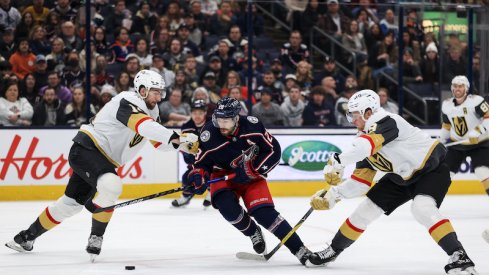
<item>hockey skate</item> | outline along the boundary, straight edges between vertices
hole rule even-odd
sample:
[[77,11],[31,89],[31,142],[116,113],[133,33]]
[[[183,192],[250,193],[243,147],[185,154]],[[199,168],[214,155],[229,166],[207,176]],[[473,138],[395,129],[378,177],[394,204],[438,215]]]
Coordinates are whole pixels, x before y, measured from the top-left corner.
[[334,250],[331,246],[327,246],[329,247],[321,251],[310,254],[309,258],[307,260],[305,265],[309,267],[318,266],[323,266],[328,264],[329,263],[334,261],[340,253],[335,251]]
[[35,242],[35,238],[30,231],[26,230],[23,230],[15,236],[13,240],[6,243],[5,246],[19,252],[25,252],[32,251],[34,242]]
[[478,275],[474,268],[474,264],[470,258],[469,258],[464,250],[459,250],[455,252],[450,256],[449,263],[445,266],[445,270],[447,274],[452,275]]
[[203,206],[206,208],[210,206],[211,206],[211,195],[210,191],[208,191],[206,196],[203,202]]
[[90,261],[93,263],[94,262],[96,257],[100,254],[101,250],[102,242],[103,242],[103,238],[102,236],[90,235],[86,249],[87,253],[89,253],[90,257]]
[[253,246],[253,248],[255,251],[255,252],[259,254],[266,253],[266,245],[264,237],[260,228],[260,227],[257,226],[257,229],[254,234],[250,236]]
[[309,257],[312,253],[307,247],[303,246],[295,253],[295,255],[299,260],[302,265],[305,265]]
[[172,204],[173,207],[181,207],[189,204],[191,199],[193,198],[193,195],[189,195],[189,196],[182,195],[180,198],[173,200],[171,204]]

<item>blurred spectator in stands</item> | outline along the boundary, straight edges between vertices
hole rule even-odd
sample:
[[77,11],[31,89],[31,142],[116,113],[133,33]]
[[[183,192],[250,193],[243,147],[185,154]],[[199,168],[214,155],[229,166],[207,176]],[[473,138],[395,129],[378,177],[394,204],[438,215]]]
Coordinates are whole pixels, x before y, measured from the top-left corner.
[[426,49],[432,42],[437,49],[439,47],[438,42],[434,33],[432,32],[428,32],[424,34],[424,39],[421,45],[421,49],[422,53],[420,54],[426,54]]
[[[210,17],[209,22],[209,28],[208,30],[211,35],[219,35],[217,36],[225,35],[229,33],[230,27],[236,24],[236,17],[232,11],[230,2],[226,0],[221,2],[219,10],[215,14]],[[213,0],[208,0],[211,1]]]
[[51,53],[46,56],[46,60],[48,65],[48,71],[52,71],[53,70],[61,72],[64,66],[65,53],[64,48],[65,44],[62,38],[57,37],[52,41],[51,52]]
[[40,99],[39,94],[39,86],[33,73],[28,73],[20,83],[19,88],[21,97],[23,97],[27,99],[27,101],[32,105],[30,106],[35,106]]
[[150,51],[152,55],[158,54],[162,55],[165,54],[170,44],[170,38],[169,30],[167,29],[162,29],[158,32],[158,35],[154,41],[150,44]]
[[303,113],[303,126],[310,126],[321,127],[337,125],[334,114],[334,105],[327,101],[325,98],[326,91],[320,86],[316,86],[311,89],[310,95],[310,99],[308,103],[305,107]]
[[343,13],[340,9],[339,5],[338,0],[327,0],[327,11],[324,18],[323,22],[319,22],[319,23],[323,30],[329,34],[334,36],[336,39],[340,40],[342,35],[348,28],[350,19],[346,16]]
[[452,32],[453,33],[449,33],[448,40],[446,43],[448,50],[450,50],[453,48],[459,48],[461,52],[462,56],[466,50],[467,44],[461,41],[458,33]]
[[[484,95],[480,90],[481,76],[481,72],[480,74],[481,69],[480,58],[477,54],[473,58],[473,63],[472,61],[473,69],[473,80],[474,84],[473,87],[474,94],[478,94],[482,96]],[[486,81],[482,80],[482,82],[484,82],[489,83]]]
[[41,87],[41,88],[38,95],[43,96],[46,90],[51,88],[54,89],[56,96],[57,101],[59,99],[62,103],[66,105],[72,101],[72,94],[70,90],[65,86],[61,85],[61,80],[59,74],[53,71],[48,74],[48,82],[47,86]]
[[[97,78],[95,72],[92,71],[90,74],[90,93],[91,95],[90,100],[91,104],[95,104],[94,105],[98,104],[98,103],[100,99],[100,91],[102,86],[97,85]],[[77,86],[84,85],[84,83],[80,84],[74,85]]]
[[3,33],[1,42],[0,43],[0,55],[6,60],[8,60],[15,50],[16,46],[15,40],[14,37],[13,30],[9,29]]
[[[64,109],[66,125],[74,127],[79,127],[87,122],[86,113],[87,113],[87,109],[84,90],[82,86],[78,86],[73,89],[73,102],[68,104]],[[89,108],[90,111],[88,120],[95,115],[96,111],[95,107],[90,103]]]
[[[94,71],[96,67],[96,60],[99,55],[100,55],[96,50],[95,42],[92,40],[90,40],[90,48],[91,54],[90,67],[92,71]],[[80,61],[79,66],[80,64],[80,68],[84,73],[86,70],[86,53],[85,48],[80,52],[79,57]]]
[[247,116],[248,114],[248,109],[245,100],[247,100],[242,97],[242,92],[241,92],[243,87],[239,86],[235,86],[231,88],[229,92],[229,97],[233,98],[239,101],[241,106],[241,111],[240,109],[239,115]]
[[413,50],[408,47],[404,49],[403,56],[403,76],[404,82],[408,83],[412,83],[414,82],[418,83],[423,81],[423,79],[419,65],[414,61],[413,54]]
[[194,89],[193,90],[189,84],[188,84],[185,73],[183,70],[177,70],[175,73],[175,81],[173,85],[168,88],[169,90],[178,89],[182,91],[182,101],[187,103],[190,104]]
[[[251,90],[256,90],[256,89],[261,82],[262,80],[262,76],[260,70],[258,69],[257,58],[253,56],[252,59],[252,67],[251,86]],[[241,84],[248,86],[248,89],[250,89],[248,83],[248,57],[245,57],[242,63],[242,65],[243,69],[239,72]]]
[[170,93],[168,101],[163,101],[165,102],[160,103],[159,107],[160,111],[160,116],[162,120],[164,125],[172,127],[180,127],[184,123],[190,119],[191,110],[190,109],[190,104],[182,102],[182,91],[178,89],[173,89]]
[[261,92],[261,101],[252,106],[252,115],[257,117],[261,121],[265,127],[281,126],[284,125],[284,117],[280,108],[280,105],[272,101],[272,92],[269,88],[264,88]]
[[[221,87],[220,95],[221,97],[230,96],[230,92],[232,88],[237,87],[239,87],[240,92],[243,100],[248,100],[248,90],[246,86],[241,84],[240,78],[238,73],[235,71],[230,70],[227,74],[226,80],[222,88]],[[254,97],[252,97],[253,101],[254,104],[256,101]]]
[[97,53],[102,55],[106,57],[107,58],[111,58],[111,52],[109,49],[109,45],[107,41],[106,40],[106,33],[104,28],[102,27],[99,27],[95,28],[93,41],[95,42],[95,45]]
[[324,96],[325,97],[325,101],[329,103],[330,103],[333,107],[338,97],[338,92],[335,79],[331,76],[326,76],[328,77],[324,77],[322,81],[320,86]]
[[216,104],[219,101],[220,97],[220,93],[221,87],[216,84],[216,77],[215,73],[211,71],[207,71],[204,75],[202,82],[203,87],[207,90],[209,94],[209,98],[211,102]]
[[[205,16],[210,17],[216,14],[219,8],[218,5],[219,2],[215,0],[203,0],[198,2],[202,3],[201,4],[201,11]],[[194,3],[194,1],[193,0],[192,3],[192,7]]]
[[200,52],[198,45],[193,42],[189,39],[190,34],[190,30],[189,26],[184,23],[183,22],[178,29],[177,34],[177,38],[179,38],[182,44],[183,49],[183,53],[187,55],[187,54],[191,54],[195,57],[199,57],[201,55]]
[[393,31],[395,35],[397,35],[399,26],[393,10],[391,9],[387,9],[385,13],[385,17],[380,22],[380,27],[384,35],[388,33],[388,31]]
[[47,20],[49,14],[49,10],[48,8],[44,6],[44,0],[33,0],[31,5],[26,7],[23,11],[23,13],[31,13],[33,17],[35,22],[40,25],[44,24]]
[[160,73],[163,77],[167,86],[172,86],[175,80],[175,75],[173,71],[168,69],[165,66],[166,61],[161,54],[153,54],[153,62],[151,67],[149,69],[157,72]]
[[283,83],[284,79],[282,63],[280,59],[278,58],[276,58],[272,60],[270,64],[270,69],[273,73],[275,77],[276,81],[282,82],[281,83],[282,88],[281,86],[282,90],[284,85]]
[[[256,36],[261,36],[264,32],[264,26],[265,24],[263,16],[257,12],[256,4],[252,3],[252,14],[253,34]],[[243,35],[247,36],[248,34],[247,28],[248,28],[247,22],[248,14],[248,9],[246,6],[245,12],[241,12],[238,17],[237,20],[236,24],[239,26],[241,31]]]
[[[76,20],[77,15],[78,11],[74,8],[71,5],[71,0],[57,0],[57,4],[56,5],[50,12],[52,12],[57,13],[59,18],[61,22],[72,21],[70,22],[75,22]],[[114,29],[116,28],[111,28]]]
[[[113,86],[109,85],[105,84],[107,85],[102,86],[99,97],[98,104],[95,109],[96,109],[97,112],[101,110],[105,105],[107,103],[114,97],[117,95],[116,89]],[[127,91],[130,89],[127,89],[123,91]]]
[[419,62],[421,59],[421,54],[420,56],[421,49],[420,51],[420,46],[419,42],[414,40],[412,35],[408,32],[406,30],[403,34],[404,47],[406,48],[410,48],[412,50],[413,58],[415,62]]
[[[46,59],[47,58],[43,55],[38,55],[36,56],[35,65],[35,69],[33,73],[34,76],[38,87],[43,87],[47,85],[48,73],[47,69],[48,67]],[[38,91],[36,91],[37,95]]]
[[386,88],[380,87],[377,92],[379,96],[380,100],[381,107],[387,111],[398,115],[399,111],[397,104],[396,104],[390,100],[388,91]]
[[18,41],[18,46],[16,51],[10,56],[9,61],[12,66],[12,71],[21,81],[26,74],[34,71],[35,67],[34,67],[36,56],[30,52],[29,43],[27,38],[19,38]]
[[62,37],[64,41],[65,45],[65,50],[68,51],[75,50],[79,52],[83,49],[84,45],[83,41],[80,37],[76,32],[75,26],[71,21],[67,21],[63,23],[62,24],[61,28],[62,32]]
[[423,28],[418,17],[417,12],[415,9],[413,9],[409,11],[408,12],[406,20],[406,27],[408,31],[412,36],[414,40],[418,41],[422,41],[424,33],[423,32]]
[[45,26],[37,25],[32,28],[32,29],[29,36],[30,40],[29,42],[31,50],[35,55],[43,54],[44,55],[48,55],[51,51],[51,45],[49,41],[46,36],[46,31],[44,27]]
[[226,72],[230,70],[238,70],[239,68],[237,61],[232,57],[229,54],[231,43],[228,38],[222,39],[218,42],[218,47],[216,52],[212,54],[220,58],[223,70]]
[[335,115],[336,121],[338,126],[344,126],[348,127],[353,125],[347,120],[347,119],[346,115],[348,111],[348,102],[351,96],[358,90],[356,86],[350,84],[352,83],[347,83],[349,84],[345,84],[345,90],[341,93],[340,94],[335,104],[334,111],[335,109]]
[[149,3],[144,1],[139,6],[139,8],[135,14],[133,15],[132,20],[131,33],[137,33],[145,36],[149,35],[156,25],[158,19],[156,15],[151,12]]
[[304,35],[304,40],[309,41],[310,30],[314,27],[320,22],[324,21],[325,9],[321,2],[320,6],[318,0],[310,0],[307,5],[305,11],[301,14],[300,19],[300,30]]
[[195,57],[191,55],[187,55],[185,59],[185,63],[183,64],[183,68],[182,68],[185,73],[187,81],[194,90],[199,86],[200,78],[201,73],[203,69],[197,62]]
[[15,29],[15,36],[16,40],[20,38],[24,38],[29,37],[30,30],[34,27],[35,23],[35,22],[31,13],[28,12],[23,14],[20,22]]
[[124,27],[121,27],[115,30],[115,37],[116,37],[115,41],[109,48],[109,49],[112,53],[112,61],[116,62],[121,63],[125,62],[126,58],[127,55],[134,52],[134,47],[130,39],[129,38],[129,33],[128,29]]
[[358,2],[358,6],[354,8],[353,7],[352,13],[353,17],[356,17],[359,13],[362,10],[367,12],[368,16],[372,22],[373,21],[375,23],[379,23],[379,19],[377,15],[377,11],[375,7],[372,4],[370,0],[359,0]]
[[6,84],[2,90],[2,97],[0,97],[0,126],[27,126],[31,125],[31,121],[33,114],[33,107],[26,98],[20,96],[19,85],[17,81],[9,80]]
[[126,61],[124,64],[123,71],[127,72],[132,80],[133,80],[137,73],[140,71],[141,67],[139,60],[139,58],[133,54],[129,54],[126,59]]
[[343,51],[343,60],[352,67],[354,57],[358,64],[366,61],[368,56],[367,55],[367,49],[364,38],[363,34],[359,32],[358,26],[358,22],[356,20],[352,20],[348,28],[345,33],[342,37],[342,43],[348,50],[353,51],[354,55],[347,51]]
[[2,88],[2,84],[3,84],[1,80],[5,80],[9,78],[12,74],[12,68],[11,64],[7,61],[0,61],[0,91]]
[[[357,15],[355,19],[357,20],[359,26],[359,30],[360,32],[365,34],[369,29],[371,26],[375,24],[369,17],[368,12],[365,10],[360,10]],[[380,31],[380,27],[379,25],[379,29]]]
[[312,87],[314,78],[313,77],[313,69],[311,64],[306,61],[300,61],[297,66],[297,69],[295,75],[296,75],[297,83],[301,89],[302,90],[308,90]]
[[115,81],[115,89],[117,93],[120,93],[125,91],[129,91],[131,86],[130,77],[128,73],[126,72],[121,72],[117,77]]
[[204,100],[204,101],[207,105],[207,111],[208,109],[207,115],[207,119],[209,122],[212,118],[212,115],[217,106],[216,104],[210,101],[209,94],[205,87],[199,87],[195,89],[195,90],[192,97],[191,102],[193,102],[196,100]]
[[48,39],[51,40],[60,35],[61,35],[61,28],[60,19],[58,14],[54,12],[50,12],[48,16],[47,21],[45,25]]
[[427,46],[425,51],[426,53],[420,64],[421,74],[423,77],[423,82],[428,83],[438,83],[440,74],[440,64],[438,56],[438,50],[434,42],[432,42]]
[[173,70],[177,64],[183,64],[185,59],[186,55],[183,51],[182,42],[177,38],[172,38],[170,41],[170,47],[168,51],[164,54],[163,53],[163,58],[168,62],[167,67]]
[[457,47],[452,47],[449,49],[449,53],[446,62],[444,62],[444,74],[443,72],[444,79],[444,83],[450,83],[453,78],[458,75],[466,75],[467,68],[467,64],[465,59],[462,57],[461,53],[461,49]]
[[147,41],[144,37],[140,37],[142,38],[137,39],[135,45],[135,52],[132,54],[139,60],[139,64],[145,69],[148,69],[152,64],[152,54],[149,53],[149,46]]
[[107,70],[107,61],[105,56],[101,55],[100,55],[96,57],[96,66],[94,71],[96,79],[96,85],[101,87],[102,86],[106,84],[114,85],[114,75],[108,73]]
[[175,35],[180,25],[184,23],[183,16],[179,2],[174,1],[169,3],[165,15],[169,20],[170,29],[170,34]]
[[345,78],[341,73],[336,67],[336,62],[334,58],[330,56],[326,56],[324,60],[323,67],[323,69],[319,71],[315,74],[313,86],[320,85],[325,77],[329,76],[333,77],[336,83],[336,86],[340,91],[344,89],[343,88],[345,83]]
[[365,40],[368,51],[370,54],[371,49],[375,47],[377,44],[382,42],[384,38],[384,36],[380,28],[380,25],[376,24],[373,24],[373,25],[369,27],[367,31],[365,33]]
[[284,118],[284,126],[289,127],[298,127],[302,126],[302,117],[303,111],[305,107],[305,104],[301,98],[301,92],[299,86],[294,84],[291,88],[280,107],[282,111]]
[[[120,28],[123,27],[123,21],[127,18],[125,10],[126,9],[125,0],[116,0],[114,4],[114,8],[108,14],[105,18],[104,23],[105,29],[110,32],[111,32]],[[116,37],[118,36],[116,32]],[[130,30],[125,29],[128,31]]]
[[67,87],[71,87],[73,83],[82,83],[85,79],[85,73],[81,71],[80,64],[80,60],[77,52],[76,51],[72,51],[67,55],[65,63],[65,66],[61,75],[62,83],[63,85]]
[[221,59],[217,56],[214,55],[209,58],[208,65],[208,66],[204,71],[204,76],[208,72],[213,72],[216,80],[217,85],[222,87],[224,84],[226,80],[226,72],[222,65]]
[[3,0],[1,1],[0,2],[0,32],[3,32],[9,29],[11,30],[15,30],[17,26],[21,21],[21,15],[17,9],[11,5],[11,0]]
[[[197,23],[198,22],[194,19],[194,15],[192,13],[188,13],[184,15],[184,23],[188,28],[188,40],[192,42],[199,48],[202,46],[204,38],[203,30],[201,28]],[[199,52],[200,54],[200,49]]]
[[372,76],[376,79],[381,72],[392,73],[393,69],[393,65],[397,64],[398,54],[398,48],[396,44],[393,32],[389,32],[384,38],[382,42],[374,46],[369,52],[369,60],[368,62],[369,66],[373,68]]
[[[202,8],[202,4],[200,0],[193,0],[191,1],[190,2],[190,14],[192,17],[196,27],[202,32],[202,36],[204,37],[208,35],[207,30],[208,15],[204,14]],[[190,26],[191,26],[190,22],[185,22]],[[217,9],[217,3],[216,5],[216,11]],[[197,44],[196,40],[194,42]]]
[[55,89],[51,87],[47,87],[43,93],[41,101],[34,107],[34,113],[32,121],[32,125],[39,126],[53,126],[64,125],[65,120],[64,115],[65,104],[61,101],[57,97]]
[[297,79],[295,75],[296,74],[287,74],[285,77],[284,84],[282,92],[282,95],[285,99],[285,97],[289,96],[289,93],[293,86],[296,85],[298,86]]
[[247,42],[242,36],[239,26],[235,25],[230,28],[228,35],[228,40],[231,42],[229,54],[236,60],[238,60],[244,57],[247,53],[244,52],[242,47],[245,40]]
[[280,86],[278,85],[277,84],[274,74],[270,71],[266,71],[262,76],[262,84],[255,90],[253,94],[254,96],[257,100],[261,100],[261,94],[264,90],[265,91],[269,92],[271,96],[271,100],[279,105],[282,104],[283,100],[282,90]]
[[297,64],[301,61],[309,59],[309,53],[307,45],[301,43],[302,39],[301,35],[299,31],[291,31],[289,38],[289,42],[284,43],[281,49],[281,53],[280,58],[282,62],[284,69],[285,73],[295,73],[297,68]]

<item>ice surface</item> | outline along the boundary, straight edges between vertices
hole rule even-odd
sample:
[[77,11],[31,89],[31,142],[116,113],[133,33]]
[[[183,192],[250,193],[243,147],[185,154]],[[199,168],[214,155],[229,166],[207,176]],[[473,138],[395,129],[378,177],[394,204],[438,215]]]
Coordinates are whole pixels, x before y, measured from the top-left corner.
[[[2,246],[0,250],[0,274],[91,274],[249,274],[312,274],[359,275],[374,274],[379,275],[444,274],[443,268],[449,258],[433,241],[425,228],[418,224],[411,216],[409,202],[388,217],[383,216],[371,225],[356,243],[342,253],[337,260],[326,268],[306,268],[300,265],[297,259],[284,247],[267,262],[244,261],[234,258],[237,251],[253,251],[249,238],[245,237],[224,220],[216,209],[203,210],[201,199],[195,199],[184,209],[170,208],[170,200],[160,199],[132,205],[116,210],[105,236],[102,252],[95,264],[90,264],[88,255],[84,251],[90,229],[91,216],[85,211],[65,221],[60,225],[39,238],[35,243],[33,252],[21,254]],[[482,196],[447,196],[442,207],[442,213],[450,219],[469,255],[473,259],[480,274],[489,274],[489,244],[482,239],[481,232],[489,227],[489,197]],[[362,200],[355,199],[341,202],[333,210],[313,213],[298,231],[305,244],[313,250],[323,249],[332,238],[341,224]],[[0,242],[6,243],[19,231],[28,227],[49,202],[0,202]],[[308,198],[275,198],[276,207],[291,224],[295,224],[308,210]],[[279,242],[267,231],[266,236],[269,251]],[[125,265],[133,265],[137,268],[132,271],[125,271]]]

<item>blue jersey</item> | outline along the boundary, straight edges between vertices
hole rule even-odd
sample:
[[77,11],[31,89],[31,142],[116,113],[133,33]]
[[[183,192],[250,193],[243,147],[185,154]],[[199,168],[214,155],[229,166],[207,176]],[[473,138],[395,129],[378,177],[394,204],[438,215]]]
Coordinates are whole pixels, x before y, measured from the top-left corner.
[[[184,133],[190,133],[194,134],[198,136],[200,133],[203,126],[198,127],[192,119],[191,119],[185,123],[181,126],[181,132]],[[195,161],[195,157],[194,155],[183,152],[182,152],[184,159],[185,163],[189,164],[190,166]]]
[[202,168],[210,173],[215,169],[221,169],[229,171],[233,171],[238,165],[244,153],[249,152],[254,144],[258,147],[258,153],[253,160],[253,168],[262,175],[265,176],[279,163],[281,155],[280,143],[268,132],[260,121],[256,117],[250,116],[240,116],[238,122],[237,128],[233,134],[229,136],[225,136],[221,134],[219,128],[215,127],[212,122],[206,123],[202,129],[199,137],[200,141],[199,151],[194,164],[194,168]]

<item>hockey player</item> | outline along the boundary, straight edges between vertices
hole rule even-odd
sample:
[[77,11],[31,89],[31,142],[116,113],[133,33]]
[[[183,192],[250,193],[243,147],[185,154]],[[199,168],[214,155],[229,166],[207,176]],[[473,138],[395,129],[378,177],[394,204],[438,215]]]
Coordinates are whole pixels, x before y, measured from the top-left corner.
[[[133,158],[148,140],[158,149],[166,150],[174,148],[189,153],[196,153],[198,149],[198,136],[184,133],[180,135],[162,126],[157,121],[159,113],[157,104],[165,95],[165,83],[161,75],[149,70],[142,70],[135,76],[134,85],[136,92],[122,92],[106,104],[89,124],[83,125],[73,140],[74,142],[69,153],[68,160],[73,171],[63,196],[44,210],[29,228],[18,233],[6,246],[19,252],[32,251],[35,239],[66,219],[80,212],[84,206],[92,213],[96,208],[110,206],[115,203],[122,191],[122,182],[115,169]],[[100,252],[105,231],[114,210],[92,214],[92,230],[91,231],[86,249],[93,261]]]
[[443,122],[440,137],[441,142],[444,143],[451,141],[467,140],[467,142],[449,147],[446,160],[450,170],[450,174],[452,178],[458,171],[462,162],[467,156],[471,157],[475,175],[478,177],[487,193],[489,194],[489,138],[486,133],[489,128],[489,104],[480,96],[467,94],[470,86],[468,79],[464,76],[457,76],[452,79],[451,85],[451,89],[453,97],[444,101],[442,105],[442,112]]
[[[204,100],[194,100],[191,105],[191,119],[187,122],[182,125],[181,130],[182,133],[192,133],[198,135],[206,122],[207,112],[207,105]],[[188,165],[188,170],[183,174],[182,179],[182,186],[188,186],[188,174],[192,168],[191,167],[195,160],[195,156],[193,154],[183,153],[184,160]],[[184,190],[181,197],[172,201],[172,206],[176,207],[180,207],[189,204],[191,199],[194,195]],[[203,202],[204,207],[208,207],[211,205],[210,190]]]
[[[331,209],[340,199],[355,197],[366,193],[367,197],[344,223],[334,237],[330,246],[322,251],[312,253],[309,257],[307,265],[323,265],[335,260],[341,252],[354,243],[366,229],[368,225],[383,214],[388,215],[407,201],[412,200],[411,209],[414,218],[427,229],[431,236],[449,256],[449,261],[444,270],[449,274],[477,274],[474,269],[474,264],[467,255],[450,222],[439,213],[439,208],[451,183],[448,166],[445,160],[446,148],[436,140],[432,139],[417,128],[412,126],[399,115],[390,113],[381,108],[378,95],[372,90],[363,90],[354,94],[348,101],[348,119],[359,129],[359,135],[353,140],[353,148],[342,153],[332,155],[324,169],[325,177],[328,188],[321,190],[312,197],[311,206],[317,210]],[[344,167],[351,164],[356,164],[356,168],[350,178],[340,183]],[[371,187],[376,170],[386,174],[375,185]],[[321,198],[320,193],[329,188],[326,194]]]
[[[263,125],[255,116],[239,116],[241,105],[236,99],[225,97],[219,101],[212,118],[212,122],[206,123],[200,134],[200,147],[192,170],[189,174],[189,181],[195,194],[203,193],[206,189],[205,182],[210,178],[216,178],[235,173],[235,177],[230,180],[213,183],[210,187],[212,199],[212,204],[230,224],[247,236],[251,238],[254,250],[258,253],[264,253],[266,249],[265,241],[260,228],[251,217],[278,238],[283,239],[292,229],[288,222],[276,211],[266,180],[267,174],[279,163],[281,155],[281,149],[277,140],[265,129]],[[285,243],[286,247],[304,264],[310,252],[295,232]],[[241,197],[247,210],[247,211],[240,206],[239,201]]]

